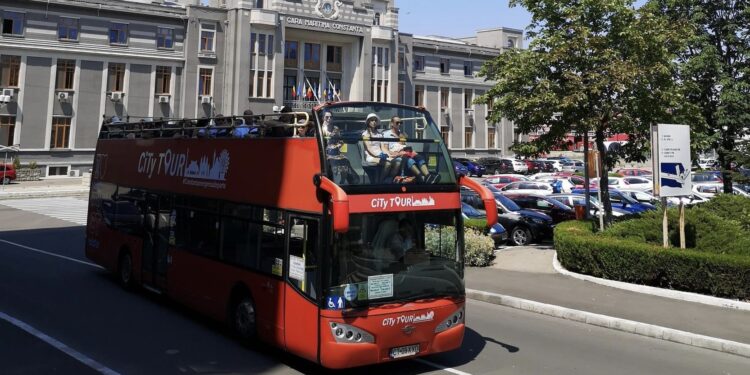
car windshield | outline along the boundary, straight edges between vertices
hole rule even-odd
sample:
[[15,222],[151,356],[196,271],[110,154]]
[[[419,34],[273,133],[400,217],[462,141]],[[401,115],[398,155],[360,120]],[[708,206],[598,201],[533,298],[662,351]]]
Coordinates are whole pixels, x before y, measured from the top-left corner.
[[462,203],[462,210],[463,214],[470,218],[484,218],[485,216],[484,214],[470,205],[466,203]]
[[324,106],[315,111],[324,139],[329,178],[341,186],[355,185],[410,184],[428,183],[433,184],[455,184],[456,179],[452,163],[439,129],[426,110],[401,105],[384,103],[338,103]]
[[331,268],[325,283],[325,295],[337,301],[344,296],[347,307],[364,307],[368,305],[446,296],[463,296],[463,259],[462,226],[457,225],[460,211],[446,211],[375,214],[355,214],[350,217],[350,230],[346,233],[335,235],[330,254]]
[[522,209],[513,201],[505,196],[501,194],[495,194],[495,197],[498,202],[509,211],[518,211]]
[[489,190],[494,193],[499,193],[501,190],[492,185],[488,184],[485,184],[484,187],[485,187]]

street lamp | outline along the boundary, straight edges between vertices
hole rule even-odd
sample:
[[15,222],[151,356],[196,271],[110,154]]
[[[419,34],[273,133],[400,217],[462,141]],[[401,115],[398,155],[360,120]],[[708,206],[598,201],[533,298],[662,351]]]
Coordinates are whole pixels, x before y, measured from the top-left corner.
[[0,145],[0,152],[4,152],[3,173],[2,179],[1,181],[2,189],[4,190],[5,183],[7,170],[6,166],[7,164],[8,152],[18,152],[20,149],[20,144],[16,144],[11,146],[6,146]]

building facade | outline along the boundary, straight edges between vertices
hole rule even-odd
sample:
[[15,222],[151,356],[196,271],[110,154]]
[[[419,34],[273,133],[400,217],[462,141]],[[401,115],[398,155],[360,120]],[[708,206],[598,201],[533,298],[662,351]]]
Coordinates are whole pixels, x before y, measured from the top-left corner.
[[20,145],[19,157],[24,165],[35,161],[47,176],[73,176],[90,168],[100,123],[114,116],[129,121],[151,118],[191,118],[240,113],[249,108],[256,113],[270,113],[275,106],[286,105],[296,108],[310,108],[320,100],[380,101],[423,106],[431,112],[454,156],[504,155],[516,136],[510,123],[488,124],[485,120],[487,106],[472,103],[492,85],[476,75],[483,63],[507,49],[522,46],[522,31],[503,28],[479,31],[472,37],[460,39],[416,36],[399,32],[396,0],[191,0],[171,1],[117,0],[0,0],[2,24],[0,35],[0,145]]

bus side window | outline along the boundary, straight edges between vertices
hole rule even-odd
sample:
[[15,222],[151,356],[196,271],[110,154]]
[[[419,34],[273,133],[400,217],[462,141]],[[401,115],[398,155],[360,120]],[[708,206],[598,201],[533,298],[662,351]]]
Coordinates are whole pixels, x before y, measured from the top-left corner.
[[222,236],[221,257],[223,261],[252,269],[258,269],[257,259],[260,225],[236,218],[224,217],[222,220]]
[[292,218],[289,234],[289,280],[291,284],[295,286],[302,292],[314,300],[318,297],[317,279],[318,265],[317,259],[318,239],[318,221],[313,219]]
[[217,214],[195,210],[188,208],[180,208],[178,211],[178,216],[177,220],[178,224],[177,243],[188,250],[201,255],[216,258],[218,257],[218,253],[219,235],[218,231],[219,227],[219,219]]
[[259,253],[260,271],[277,276],[281,277],[283,270],[284,236],[283,227],[275,225],[262,224],[260,252]]

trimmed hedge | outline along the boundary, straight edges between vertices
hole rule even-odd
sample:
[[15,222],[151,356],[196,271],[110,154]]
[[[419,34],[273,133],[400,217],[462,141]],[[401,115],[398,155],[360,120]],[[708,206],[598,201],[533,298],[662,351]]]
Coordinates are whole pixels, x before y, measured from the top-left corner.
[[494,241],[488,236],[479,231],[466,227],[464,233],[465,257],[465,262],[467,266],[482,267],[490,266],[495,257],[494,252]]
[[[601,234],[592,232],[590,223],[581,221],[570,221],[559,224],[554,231],[554,242],[560,263],[571,271],[614,280],[713,295],[744,300],[750,298],[750,256],[727,254],[691,249],[664,249],[659,245],[643,242],[643,238],[652,235],[622,237],[612,233]],[[655,227],[660,231],[660,224]]]
[[725,219],[738,222],[745,231],[750,231],[750,198],[743,197],[738,195],[726,194],[718,194],[709,201],[701,204],[700,207],[704,208]]

